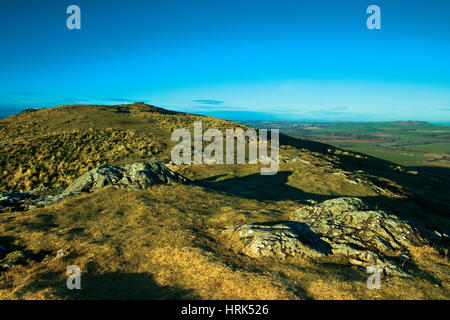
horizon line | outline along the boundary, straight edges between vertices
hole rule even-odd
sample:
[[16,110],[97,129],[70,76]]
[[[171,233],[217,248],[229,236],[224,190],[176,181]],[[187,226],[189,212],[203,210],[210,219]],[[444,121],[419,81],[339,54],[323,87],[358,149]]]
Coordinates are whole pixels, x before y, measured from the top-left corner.
[[[450,126],[450,120],[428,120],[408,119],[403,120],[399,119],[393,120],[359,120],[341,119],[337,120],[329,119],[305,118],[289,119],[285,118],[281,115],[268,112],[260,112],[252,110],[233,110],[231,111],[223,110],[201,111],[197,112],[188,108],[169,107],[164,105],[160,106],[143,101],[137,101],[133,102],[125,102],[113,104],[85,104],[81,103],[71,104],[69,103],[56,105],[48,107],[27,106],[27,107],[0,105],[0,120],[19,114],[25,110],[33,109],[37,110],[67,106],[117,106],[141,103],[164,109],[170,111],[189,113],[199,115],[217,117],[228,121],[243,122],[289,122],[312,123],[384,123],[407,122],[420,122],[444,126]],[[237,119],[234,117],[229,118],[218,115],[220,114],[254,114],[256,117],[248,118],[244,118],[240,117]],[[267,117],[272,117],[275,119],[267,119]],[[2,107],[7,109],[3,112]]]

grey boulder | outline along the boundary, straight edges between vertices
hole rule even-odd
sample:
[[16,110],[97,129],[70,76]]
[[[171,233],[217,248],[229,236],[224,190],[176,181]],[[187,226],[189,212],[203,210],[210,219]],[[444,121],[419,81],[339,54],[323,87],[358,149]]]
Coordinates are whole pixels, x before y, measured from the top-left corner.
[[133,190],[142,190],[158,184],[164,184],[179,183],[186,184],[191,182],[182,175],[172,171],[164,165],[158,162],[143,162],[120,166],[102,165],[84,174],[75,180],[61,195],[77,194],[83,192],[92,192],[107,187],[123,188]]

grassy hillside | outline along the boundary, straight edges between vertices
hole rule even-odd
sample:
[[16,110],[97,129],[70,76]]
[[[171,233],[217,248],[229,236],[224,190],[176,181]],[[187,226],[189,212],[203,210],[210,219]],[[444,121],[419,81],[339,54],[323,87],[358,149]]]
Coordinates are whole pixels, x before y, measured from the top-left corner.
[[[450,182],[444,177],[419,173],[390,162],[317,142],[280,135],[280,171],[274,176],[260,176],[260,165],[183,165],[172,168],[195,182],[189,185],[160,185],[137,191],[107,188],[72,196],[52,206],[24,211],[0,211],[0,244],[9,252],[16,253],[17,263],[12,267],[0,266],[0,299],[311,299],[450,299],[450,268],[448,249],[427,245],[408,248],[412,260],[404,262],[404,266],[415,278],[383,277],[381,290],[369,290],[366,286],[367,273],[363,269],[348,265],[345,260],[334,257],[311,259],[299,256],[278,260],[265,257],[256,259],[240,254],[240,243],[223,237],[219,231],[230,225],[244,223],[282,221],[290,219],[297,209],[309,201],[321,201],[341,196],[359,197],[377,209],[389,211],[399,217],[450,230]],[[173,112],[142,104],[114,106],[65,106],[24,112],[0,121],[0,191],[17,191],[40,187],[56,187],[70,183],[82,173],[100,164],[122,164],[170,157],[172,131],[180,127],[193,128],[193,120],[202,120],[204,128],[224,129],[242,125],[215,118]],[[69,291],[66,287],[66,268],[71,264],[82,268],[82,290]],[[6,257],[0,249],[0,261]]]
[[[81,174],[106,162],[114,165],[157,158],[170,158],[170,146],[174,145],[170,140],[171,132],[178,128],[192,129],[194,120],[201,120],[206,126],[220,129],[227,125],[226,121],[216,118],[173,112],[143,104],[138,103],[130,105],[110,106],[64,106],[35,110],[27,110],[8,118],[0,120],[0,192],[13,191],[24,191],[40,187],[56,187],[69,184]],[[233,126],[244,127],[238,123]]]

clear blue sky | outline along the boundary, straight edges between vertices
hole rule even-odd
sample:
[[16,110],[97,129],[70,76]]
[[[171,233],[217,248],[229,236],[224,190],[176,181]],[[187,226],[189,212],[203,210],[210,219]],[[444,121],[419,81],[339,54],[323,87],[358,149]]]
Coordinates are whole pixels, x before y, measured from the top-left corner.
[[[170,109],[215,115],[233,119],[247,119],[372,120],[422,120],[436,122],[450,122],[450,1],[354,0],[331,1],[309,0],[278,1],[220,0],[152,0],[148,1],[126,0],[41,0],[0,0],[0,117],[28,107],[48,107],[62,104],[87,103],[109,104],[142,101]],[[81,30],[67,30],[66,25],[66,7],[72,4],[80,5],[82,19]],[[367,30],[366,25],[366,9],[371,3],[381,7],[381,30]]]

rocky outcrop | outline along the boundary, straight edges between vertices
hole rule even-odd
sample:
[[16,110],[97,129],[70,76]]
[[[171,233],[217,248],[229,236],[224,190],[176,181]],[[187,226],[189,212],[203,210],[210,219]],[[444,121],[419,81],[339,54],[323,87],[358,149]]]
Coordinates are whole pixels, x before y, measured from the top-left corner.
[[305,224],[289,221],[266,224],[247,224],[228,227],[223,234],[230,235],[236,233],[244,242],[244,246],[243,253],[254,258],[263,257],[274,257],[282,259],[300,254],[310,257],[319,257],[331,253],[331,247],[319,237],[311,231],[309,227]]
[[362,266],[378,265],[388,274],[406,276],[405,272],[389,260],[408,259],[408,247],[427,244],[449,238],[447,234],[428,229],[381,210],[372,210],[359,198],[343,197],[325,201],[319,204],[303,207],[297,210],[291,221],[265,224],[248,224],[230,227],[225,230],[224,234],[237,234],[244,244],[243,254],[253,257],[272,257],[284,259],[291,256],[300,255],[312,258],[333,255],[346,257],[350,264]]
[[41,207],[45,207],[56,203],[62,200],[64,197],[60,195],[36,195],[32,193],[26,192],[19,193],[8,193],[0,194],[0,212],[5,211],[21,211],[33,209]]
[[120,166],[102,165],[82,175],[78,178],[60,194],[52,195],[40,195],[34,191],[18,193],[5,193],[0,195],[0,211],[18,211],[34,209],[39,207],[43,207],[57,203],[68,196],[78,194],[84,192],[92,192],[106,187],[121,188],[131,190],[142,190],[158,184],[163,184],[180,183],[185,184],[190,183],[189,179],[177,173],[172,171],[164,165],[158,162],[143,162]]
[[186,184],[190,181],[183,176],[170,170],[164,165],[158,162],[145,162],[141,163],[135,163],[119,167],[108,165],[102,165],[84,174],[75,180],[62,194],[65,195],[76,194],[82,192],[91,192],[106,187],[122,188],[132,190],[139,190],[148,188],[154,185],[160,184],[181,183]]

